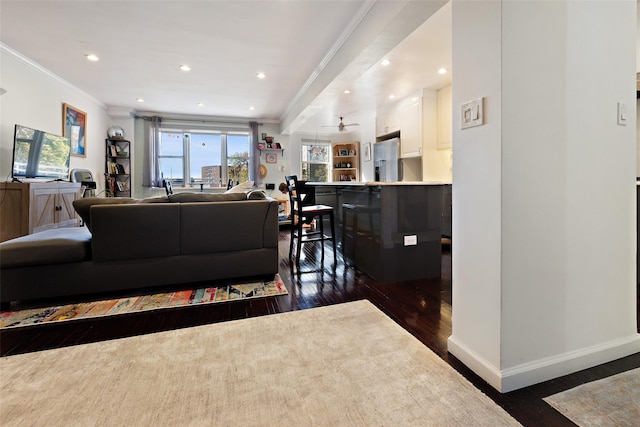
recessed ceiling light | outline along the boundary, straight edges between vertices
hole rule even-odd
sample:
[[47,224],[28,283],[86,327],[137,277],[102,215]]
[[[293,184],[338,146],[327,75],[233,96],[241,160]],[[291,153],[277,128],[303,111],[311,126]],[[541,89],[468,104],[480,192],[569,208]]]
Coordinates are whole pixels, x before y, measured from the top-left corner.
[[259,72],[257,75],[257,78],[261,79],[265,79],[266,77],[266,76],[263,72]]
[[440,68],[438,71],[439,74],[445,74],[447,73],[447,69],[443,67],[444,68]]
[[203,104],[205,103],[199,102],[198,101],[197,106],[202,107],[205,105]]
[[396,96],[394,94],[390,94],[389,97],[389,99],[395,99]]
[[381,61],[381,65],[386,66],[390,64],[390,61],[387,59],[385,59]]
[[191,71],[191,67],[185,64],[186,65],[180,65],[180,70],[185,71]]
[[86,54],[85,57],[89,60],[94,62],[99,60],[99,57],[97,55],[93,54]]
[[143,103],[144,101],[144,99],[142,98],[137,98],[136,101],[140,103]]
[[342,92],[345,94],[349,94],[352,92],[348,89],[346,89]]
[[254,111],[255,109],[255,107],[254,106],[250,106],[249,109],[249,110]]

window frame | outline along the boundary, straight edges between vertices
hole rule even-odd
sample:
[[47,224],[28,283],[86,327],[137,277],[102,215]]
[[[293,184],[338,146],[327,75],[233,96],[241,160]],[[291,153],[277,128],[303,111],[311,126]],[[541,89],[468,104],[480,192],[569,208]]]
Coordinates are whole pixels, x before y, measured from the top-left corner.
[[[246,136],[247,140],[247,180],[250,179],[249,172],[253,154],[251,147],[250,129],[231,129],[222,127],[210,126],[194,127],[190,126],[170,125],[166,125],[158,129],[157,147],[156,152],[156,159],[159,166],[162,158],[171,159],[182,159],[182,166],[183,168],[181,182],[179,178],[163,178],[171,181],[174,188],[185,188],[204,183],[204,176],[198,180],[190,181],[191,176],[191,152],[190,147],[191,135],[195,134],[220,136],[220,182],[216,184],[210,184],[212,188],[226,188],[229,177],[229,169],[228,164],[230,159],[241,158],[239,157],[229,157],[227,143],[227,135],[237,135]],[[182,134],[182,156],[176,155],[160,155],[160,147],[163,133],[172,134]],[[159,170],[159,174],[163,173]]]
[[[332,158],[331,154],[332,144],[331,140],[306,139],[302,138],[300,144],[300,180],[306,180],[303,174],[304,168],[304,163],[313,164],[326,164],[327,166],[326,180],[320,182],[331,182]],[[304,160],[305,154],[305,147],[310,147],[315,145],[325,147],[327,151],[327,162],[312,162],[308,160],[306,161]],[[309,170],[311,169],[309,166]]]

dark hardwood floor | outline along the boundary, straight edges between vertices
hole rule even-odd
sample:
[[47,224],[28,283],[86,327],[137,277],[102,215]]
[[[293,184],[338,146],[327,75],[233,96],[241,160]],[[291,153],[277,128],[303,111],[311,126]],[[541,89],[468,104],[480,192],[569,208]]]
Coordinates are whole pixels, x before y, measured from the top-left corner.
[[[19,328],[0,331],[0,355],[5,356],[142,334],[316,307],[363,299],[369,300],[437,354],[525,426],[573,426],[574,424],[546,404],[542,398],[577,385],[602,378],[640,366],[640,353],[583,371],[509,393],[502,394],[496,391],[454,357],[447,352],[447,339],[451,333],[451,255],[448,247],[443,245],[442,276],[440,280],[422,280],[389,284],[379,284],[369,277],[349,267],[345,268],[340,257],[335,273],[330,269],[297,275],[291,273],[288,260],[289,230],[282,230],[280,234],[280,274],[290,295],[167,310],[154,313],[142,313]],[[316,252],[312,246],[305,252],[301,262],[303,269],[316,267]],[[326,256],[325,265],[330,268],[332,256]],[[39,304],[52,305],[51,300]]]

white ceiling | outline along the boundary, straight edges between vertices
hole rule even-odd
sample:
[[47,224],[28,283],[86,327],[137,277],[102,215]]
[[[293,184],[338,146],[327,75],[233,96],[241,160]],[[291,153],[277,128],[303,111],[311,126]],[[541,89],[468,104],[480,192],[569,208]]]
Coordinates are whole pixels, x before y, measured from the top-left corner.
[[[321,0],[299,1],[2,1],[0,5],[0,40],[8,47],[27,57],[111,107],[127,107],[142,112],[197,115],[284,123],[282,131],[328,131],[322,125],[339,122],[338,116],[345,116],[345,122],[357,121],[359,116],[389,102],[388,95],[394,93],[399,99],[423,88],[437,89],[449,83],[452,75],[437,75],[439,67],[451,68],[451,7],[443,1],[327,1]],[[100,57],[99,62],[90,62],[84,56],[92,52]],[[387,67],[380,67],[379,62],[385,56],[393,62]],[[187,63],[193,70],[185,73],[177,67]],[[268,76],[262,81],[255,76],[262,71]],[[344,89],[350,89],[352,94],[344,95]]]

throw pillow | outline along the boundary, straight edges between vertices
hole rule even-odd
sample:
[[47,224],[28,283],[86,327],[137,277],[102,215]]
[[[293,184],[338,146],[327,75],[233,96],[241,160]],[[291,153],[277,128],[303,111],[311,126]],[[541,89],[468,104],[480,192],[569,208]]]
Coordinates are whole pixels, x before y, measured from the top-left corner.
[[247,181],[237,185],[226,191],[226,193],[244,193],[248,190],[252,189],[254,184],[254,181]]
[[83,221],[87,228],[91,231],[90,214],[90,210],[91,206],[96,205],[119,204],[125,204],[136,203],[137,199],[114,197],[102,198],[96,197],[80,198],[73,201],[74,208]]
[[265,200],[267,197],[263,190],[251,190],[247,195],[247,199],[250,200]]

